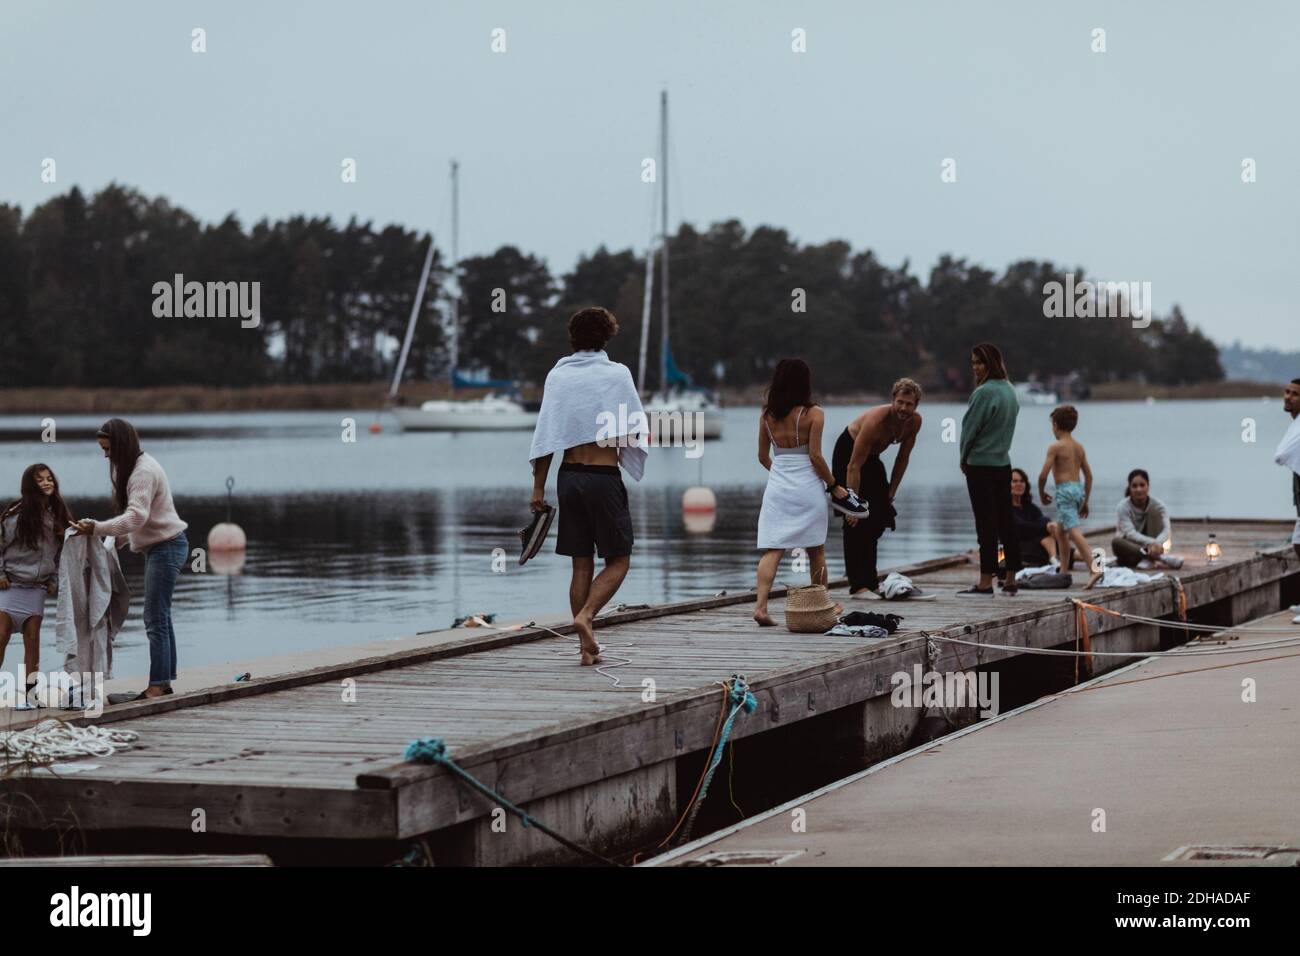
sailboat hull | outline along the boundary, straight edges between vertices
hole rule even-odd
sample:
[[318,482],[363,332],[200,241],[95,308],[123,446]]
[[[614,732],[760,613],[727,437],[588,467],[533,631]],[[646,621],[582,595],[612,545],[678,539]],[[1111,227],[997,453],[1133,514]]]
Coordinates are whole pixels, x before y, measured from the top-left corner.
[[[537,413],[522,410],[467,408],[429,409],[396,407],[392,411],[403,431],[496,431],[531,430],[536,426]],[[468,407],[477,403],[462,403]]]

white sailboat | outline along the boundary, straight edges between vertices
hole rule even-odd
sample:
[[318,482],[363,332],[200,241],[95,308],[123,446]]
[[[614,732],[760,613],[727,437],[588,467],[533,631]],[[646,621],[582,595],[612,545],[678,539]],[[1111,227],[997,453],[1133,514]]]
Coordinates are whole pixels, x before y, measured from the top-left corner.
[[452,202],[452,266],[453,278],[449,338],[449,382],[452,399],[426,401],[416,408],[395,404],[433,260],[434,246],[432,236],[389,395],[390,409],[404,431],[488,431],[533,429],[537,420],[537,414],[512,397],[491,393],[476,399],[458,400],[454,398],[456,387],[482,387],[480,383],[461,378],[458,372],[459,323],[458,238],[458,162],[451,161]]
[[[668,154],[667,91],[661,93],[659,180],[661,205],[661,231],[660,236],[662,288],[661,298],[660,389],[642,403],[649,420],[652,438],[664,444],[681,444],[686,439],[719,439],[722,432],[722,411],[717,399],[706,390],[691,385],[689,377],[680,371],[672,359],[669,340]],[[645,395],[645,375],[654,275],[654,244],[652,240],[647,256],[645,289],[643,299],[642,325],[637,382],[638,390]]]

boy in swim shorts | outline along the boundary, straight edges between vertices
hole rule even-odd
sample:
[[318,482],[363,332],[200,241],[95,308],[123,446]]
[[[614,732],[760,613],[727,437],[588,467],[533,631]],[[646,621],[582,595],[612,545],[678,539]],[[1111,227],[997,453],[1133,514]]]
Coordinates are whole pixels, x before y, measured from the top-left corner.
[[1046,480],[1050,471],[1055,482],[1058,526],[1056,534],[1057,552],[1061,557],[1061,571],[1068,573],[1073,565],[1073,557],[1070,551],[1071,544],[1089,565],[1090,550],[1080,527],[1080,519],[1088,517],[1088,505],[1092,484],[1092,475],[1083,446],[1073,438],[1073,432],[1078,422],[1078,410],[1070,405],[1061,405],[1051,413],[1050,419],[1055,441],[1048,447],[1046,459],[1038,479],[1038,487],[1043,504],[1050,504],[1053,499],[1046,491]]

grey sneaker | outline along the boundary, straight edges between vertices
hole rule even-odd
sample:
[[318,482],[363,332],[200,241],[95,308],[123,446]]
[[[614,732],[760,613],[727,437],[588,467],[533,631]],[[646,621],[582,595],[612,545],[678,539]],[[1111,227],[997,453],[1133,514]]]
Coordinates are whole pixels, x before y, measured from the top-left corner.
[[1169,554],[1161,557],[1161,562],[1166,566],[1172,569],[1181,569],[1184,563],[1184,559],[1180,556]]

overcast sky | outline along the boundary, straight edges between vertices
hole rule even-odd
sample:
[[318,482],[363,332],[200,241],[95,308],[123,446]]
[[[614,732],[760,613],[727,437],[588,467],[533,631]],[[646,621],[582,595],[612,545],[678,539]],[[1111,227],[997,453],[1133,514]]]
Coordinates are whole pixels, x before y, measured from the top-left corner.
[[[651,228],[649,187],[640,181],[640,162],[656,150],[658,92],[668,86],[672,113],[672,219],[702,226],[726,217],[787,228],[802,243],[842,238],[894,265],[907,258],[921,278],[945,251],[997,270],[1020,257],[1084,266],[1096,279],[1150,281],[1158,315],[1175,303],[1217,340],[1294,349],[1300,260],[1300,111],[1297,107],[1300,4],[1291,2],[811,2],[674,0],[470,2],[383,0],[136,2],[2,0],[0,7],[0,199],[30,208],[75,184],[91,192],[113,180],[167,198],[205,220],[329,214],[445,232],[448,160],[462,161],[462,255],[478,254],[509,242],[545,258],[557,274],[598,245],[643,247]],[[358,182],[341,182],[341,162],[356,159]],[[56,159],[57,183],[41,182],[41,162]],[[195,27],[206,30],[207,53],[190,52]],[[944,159],[956,159],[957,182],[940,182]],[[791,51],[794,29],[806,30],[806,53]],[[505,30],[506,53],[491,51],[493,29]],[[1246,157],[1257,164],[1257,182],[1241,182]],[[1105,29],[1105,53],[1092,52],[1094,28]]]

